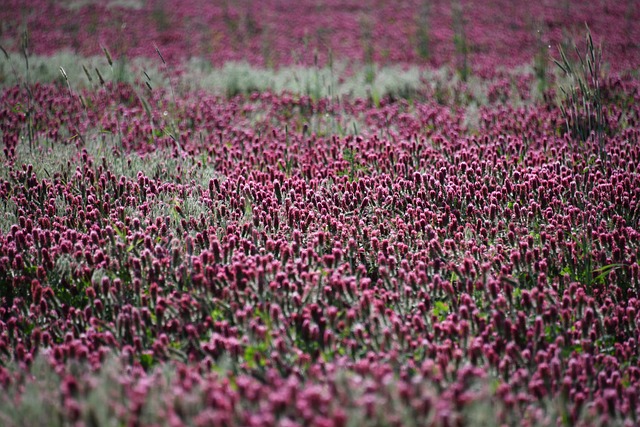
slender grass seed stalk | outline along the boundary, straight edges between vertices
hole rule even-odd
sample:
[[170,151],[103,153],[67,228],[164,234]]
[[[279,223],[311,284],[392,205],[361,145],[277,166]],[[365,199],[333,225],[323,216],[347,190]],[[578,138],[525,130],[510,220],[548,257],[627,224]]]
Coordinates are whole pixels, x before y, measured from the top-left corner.
[[589,28],[587,26],[585,51],[581,52],[577,45],[573,44],[574,51],[577,61],[570,60],[569,55],[562,46],[558,47],[560,59],[553,59],[556,65],[568,80],[567,84],[560,86],[562,97],[560,101],[560,109],[565,122],[567,132],[578,141],[584,142],[593,137],[597,143],[600,157],[603,161],[606,159],[605,138],[607,123],[605,119],[603,102],[601,90],[602,56],[602,47],[595,45]]

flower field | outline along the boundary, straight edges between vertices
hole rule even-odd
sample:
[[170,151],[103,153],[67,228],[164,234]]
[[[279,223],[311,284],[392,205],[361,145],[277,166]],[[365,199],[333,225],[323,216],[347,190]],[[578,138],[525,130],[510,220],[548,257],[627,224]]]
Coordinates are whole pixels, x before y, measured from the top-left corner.
[[640,424],[640,262],[640,10],[634,2],[305,1],[203,2],[35,0],[10,2],[0,12],[0,134],[2,138],[0,190],[0,425],[7,426],[575,426],[631,426]]

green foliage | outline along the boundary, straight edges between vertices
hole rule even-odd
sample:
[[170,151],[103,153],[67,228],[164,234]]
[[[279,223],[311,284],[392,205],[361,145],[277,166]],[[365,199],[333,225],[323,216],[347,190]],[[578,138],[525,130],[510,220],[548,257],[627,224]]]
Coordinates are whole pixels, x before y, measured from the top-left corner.
[[348,168],[338,172],[338,176],[342,176],[346,175],[349,177],[349,181],[352,182],[354,181],[358,173],[362,171],[367,171],[367,166],[359,164],[358,160],[356,159],[355,152],[353,149],[347,147],[343,151],[343,156],[344,160],[348,162]]
[[584,142],[593,136],[598,144],[600,157],[604,160],[606,156],[604,144],[604,137],[607,125],[604,116],[604,108],[601,90],[602,58],[602,47],[595,45],[590,31],[587,26],[586,43],[586,49],[583,53],[574,42],[573,49],[577,58],[576,62],[571,60],[565,47],[559,46],[560,60],[554,59],[556,65],[567,79],[567,83],[559,86],[562,96],[559,102],[560,109],[565,122],[567,132],[578,141]]
[[[101,87],[109,82],[130,84],[135,90],[136,96],[150,119],[155,106],[144,96],[151,92],[164,89],[171,94],[172,101],[184,93],[203,90],[230,97],[249,95],[256,92],[290,93],[294,95],[307,96],[314,101],[329,99],[337,105],[344,97],[369,99],[375,106],[385,99],[404,100],[436,99],[440,104],[468,106],[472,102],[482,106],[488,103],[488,92],[493,81],[489,79],[480,79],[471,74],[465,58],[467,49],[463,31],[457,36],[459,50],[454,71],[446,67],[439,69],[426,69],[416,66],[381,65],[374,62],[354,66],[345,62],[334,62],[330,54],[329,63],[323,66],[291,66],[276,68],[260,68],[244,62],[228,62],[216,69],[207,61],[201,58],[195,58],[170,68],[163,62],[147,58],[107,57],[108,50],[99,56],[82,57],[69,51],[62,51],[50,56],[29,55],[29,77],[32,82],[48,83],[53,82],[66,87],[68,80],[77,98],[85,89]],[[0,86],[11,86],[24,84],[27,73],[26,62],[22,54],[7,52],[6,56],[0,54]],[[514,69],[510,73],[513,79],[523,74],[531,74],[531,69]],[[157,129],[161,136],[167,136],[166,129]],[[345,133],[351,131],[350,126],[344,126]],[[537,100],[533,98],[520,100],[528,102]],[[64,69],[67,79],[61,73],[60,68]]]
[[534,66],[533,64],[534,75],[536,79],[536,90],[539,95],[544,95],[549,86],[548,75],[549,69],[548,71],[549,56],[548,49],[551,47],[542,41],[542,34],[541,30],[537,30],[536,34],[537,44],[537,49],[534,58]]
[[86,278],[82,277],[75,277],[74,273],[78,266],[74,259],[69,255],[62,255],[57,260],[54,268],[50,275],[50,282],[56,298],[62,303],[82,310],[88,302],[88,299],[85,292],[86,288],[90,285],[90,281]]
[[166,6],[163,1],[156,3],[151,13],[152,18],[155,23],[156,28],[159,33],[165,32],[171,28],[171,23],[170,18],[166,10]]
[[431,6],[429,1],[424,0],[421,5],[417,20],[416,43],[416,47],[418,55],[421,59],[426,60],[430,59],[431,53],[431,46],[429,22],[430,16],[430,10]]
[[466,82],[470,74],[470,68],[468,60],[469,48],[468,39],[466,34],[464,12],[460,0],[452,0],[451,5],[453,24],[453,28],[454,32],[453,41],[456,54],[455,64],[456,70],[460,78],[464,82]]
[[434,309],[433,307],[432,314],[440,321],[446,320],[445,319],[449,312],[449,305],[442,301],[436,301],[434,304]]

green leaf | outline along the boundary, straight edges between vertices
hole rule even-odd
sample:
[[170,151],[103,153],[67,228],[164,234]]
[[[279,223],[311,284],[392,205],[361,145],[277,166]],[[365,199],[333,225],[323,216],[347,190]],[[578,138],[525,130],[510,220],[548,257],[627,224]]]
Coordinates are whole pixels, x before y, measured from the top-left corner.
[[225,316],[224,317],[224,312],[219,308],[215,308],[215,309],[211,311],[210,315],[213,321],[219,321],[224,320]]
[[519,301],[521,296],[522,292],[521,288],[517,287],[513,290],[513,296],[516,301]]
[[143,353],[140,357],[140,362],[143,367],[143,368],[148,369],[152,366],[154,361],[152,353]]
[[443,321],[446,317],[449,311],[449,307],[448,304],[447,304],[442,301],[436,301],[434,305],[434,310],[433,308],[432,313],[439,321]]
[[604,280],[611,271],[622,267],[624,265],[622,264],[616,263],[618,264],[612,264],[605,266],[599,268],[592,271],[592,275],[596,275],[593,280],[597,282],[603,282]]

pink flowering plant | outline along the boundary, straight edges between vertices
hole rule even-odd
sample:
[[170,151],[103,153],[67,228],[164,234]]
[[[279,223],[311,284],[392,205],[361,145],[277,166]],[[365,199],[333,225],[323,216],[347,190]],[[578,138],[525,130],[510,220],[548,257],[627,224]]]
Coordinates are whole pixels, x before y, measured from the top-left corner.
[[[630,65],[638,62],[636,10],[622,2],[570,3],[552,10],[530,2],[496,24],[502,2],[404,2],[396,7],[358,2],[213,2],[110,2],[33,2],[3,8],[0,125],[3,146],[0,195],[0,425],[103,426],[293,426],[636,425],[639,421],[640,341],[640,84]],[[189,79],[226,77],[207,88]],[[574,56],[563,36],[579,33]],[[602,34],[602,56],[584,57],[594,52]],[[562,47],[540,55],[540,44]],[[592,80],[568,78],[577,69]],[[583,45],[586,19],[591,33]]]

